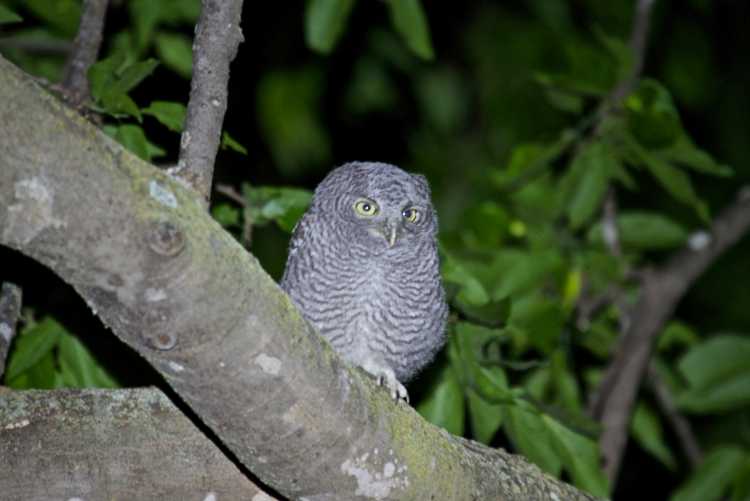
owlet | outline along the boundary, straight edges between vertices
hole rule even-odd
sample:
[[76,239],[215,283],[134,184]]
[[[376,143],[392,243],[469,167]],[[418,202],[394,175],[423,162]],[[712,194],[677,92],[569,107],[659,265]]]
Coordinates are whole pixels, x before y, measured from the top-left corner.
[[352,162],[332,170],[315,190],[311,205],[296,226],[291,239],[288,258],[281,285],[305,317],[345,360],[371,374],[390,391],[392,398],[409,400],[403,383],[408,381],[431,360],[443,344],[448,309],[440,276],[436,238],[437,218],[431,203],[429,186],[425,178],[384,163]]

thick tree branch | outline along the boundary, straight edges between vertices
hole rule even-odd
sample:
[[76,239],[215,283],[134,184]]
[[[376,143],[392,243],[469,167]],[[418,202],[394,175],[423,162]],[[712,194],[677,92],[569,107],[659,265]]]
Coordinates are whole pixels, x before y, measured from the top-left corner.
[[612,482],[617,478],[623,452],[626,445],[629,421],[641,382],[649,363],[655,338],[661,331],[680,300],[699,276],[727,249],[736,243],[750,228],[750,189],[741,190],[735,202],[721,212],[712,224],[707,245],[699,249],[688,246],[677,254],[662,268],[644,273],[640,296],[632,315],[632,323],[622,338],[613,358],[597,391],[599,398],[593,409],[593,415],[601,421],[603,428],[600,442],[605,462],[605,471]]
[[269,501],[274,499],[252,484],[238,468],[186,417],[157,389],[76,390],[0,392],[0,401],[0,484],[3,499],[59,500],[64,499],[254,499]]
[[326,342],[305,322],[291,302],[251,256],[207,214],[191,192],[159,170],[139,160],[39,88],[17,68],[0,58],[0,242],[44,263],[71,284],[118,337],[142,354],[240,461],[263,482],[289,498],[344,499],[488,499],[592,499],[587,495],[550,477],[520,457],[457,438],[423,420],[411,407],[396,403],[366,375],[343,364]]
[[78,107],[90,99],[90,92],[88,78],[88,70],[96,61],[101,44],[107,8],[109,0],[84,0],[83,9],[77,35],[73,43],[73,48],[66,66],[61,86],[64,94],[72,106]]
[[0,380],[4,373],[9,348],[16,333],[17,324],[20,316],[22,300],[22,292],[21,288],[11,283],[1,283],[0,290]]
[[207,208],[209,203],[215,158],[219,147],[223,121],[228,99],[229,67],[243,38],[240,27],[242,0],[203,0],[193,46],[193,74],[191,82],[191,89],[184,132],[182,134],[178,165],[170,170],[170,174],[184,181],[198,193]]

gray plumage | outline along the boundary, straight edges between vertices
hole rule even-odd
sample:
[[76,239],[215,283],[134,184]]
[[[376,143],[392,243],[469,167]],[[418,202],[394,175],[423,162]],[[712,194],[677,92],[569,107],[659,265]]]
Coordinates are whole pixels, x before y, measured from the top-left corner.
[[333,170],[316,188],[310,207],[297,224],[290,243],[289,254],[281,285],[308,320],[345,360],[367,371],[388,388],[394,398],[409,398],[402,383],[409,380],[431,360],[443,344],[447,309],[440,275],[436,240],[437,218],[431,202],[428,184],[424,177],[407,173],[397,167],[383,163],[353,162]]

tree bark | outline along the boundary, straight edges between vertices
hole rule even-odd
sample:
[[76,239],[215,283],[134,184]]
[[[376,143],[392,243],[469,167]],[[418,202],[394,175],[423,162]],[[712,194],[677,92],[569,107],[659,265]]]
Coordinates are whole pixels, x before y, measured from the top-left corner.
[[145,388],[122,390],[70,390],[14,392],[6,389],[0,394],[0,484],[3,499],[30,500],[93,499],[212,499],[236,499],[273,500],[249,481],[245,476],[213,443],[158,390]]
[[[424,421],[410,406],[396,403],[363,372],[345,366],[326,342],[305,323],[289,299],[246,251],[207,214],[199,200],[176,180],[132,155],[43,90],[17,68],[0,57],[0,244],[12,247],[51,268],[75,288],[91,308],[116,335],[146,358],[185,402],[255,476],[287,498],[315,500],[372,499],[416,500],[435,499],[575,500],[593,498],[545,474],[522,458],[458,438]],[[106,470],[92,482],[108,482]]]

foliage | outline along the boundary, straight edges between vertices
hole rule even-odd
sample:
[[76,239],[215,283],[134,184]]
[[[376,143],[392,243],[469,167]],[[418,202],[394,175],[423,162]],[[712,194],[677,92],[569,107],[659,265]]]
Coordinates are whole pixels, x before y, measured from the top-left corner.
[[45,389],[62,388],[116,388],[121,386],[92,355],[86,346],[54,319],[47,317],[37,322],[30,319],[14,341],[13,355],[9,360],[4,379],[7,386],[17,389],[41,388]]
[[[619,105],[607,101],[614,88],[631,74],[635,60],[624,37],[630,30],[632,2],[537,0],[505,4],[471,3],[462,11],[414,0],[390,0],[370,5],[352,0],[308,0],[306,9],[283,26],[300,41],[277,41],[277,26],[266,19],[253,26],[265,36],[274,62],[245,72],[236,62],[231,76],[253,86],[232,88],[227,125],[239,139],[224,134],[222,146],[239,154],[220,156],[216,177],[240,188],[230,200],[217,195],[211,214],[276,272],[283,264],[287,235],[310,202],[312,186],[333,163],[369,157],[394,162],[429,176],[441,223],[442,274],[452,309],[448,345],[436,366],[415,383],[416,409],[440,427],[494,446],[509,446],[549,472],[603,497],[613,492],[600,469],[596,441],[600,428],[587,416],[586,405],[616,347],[624,313],[639,293],[633,271],[660,264],[712,221],[712,213],[747,176],[740,165],[749,158],[746,115],[735,112],[748,102],[742,85],[719,107],[714,76],[723,69],[711,57],[711,37],[694,20],[713,12],[708,2],[692,1],[687,15],[676,13],[668,25],[656,15],[652,36],[664,41],[649,50],[648,78],[638,79]],[[750,377],[748,294],[737,274],[727,273],[693,292],[698,313],[678,308],[658,340],[653,363],[681,411],[696,427],[707,458],[691,473],[666,414],[649,392],[641,392],[630,427],[635,460],[626,458],[624,475],[648,457],[672,499],[745,499],[750,491],[750,437],[747,432]],[[107,133],[145,160],[176,158],[192,65],[190,34],[198,13],[198,0],[132,1],[118,8],[129,17],[108,32],[101,60],[89,70],[93,103]],[[47,318],[28,325],[15,344],[5,382],[15,387],[114,384],[105,371],[61,325]],[[37,2],[15,0],[0,8],[0,27],[9,27],[15,40],[66,41],[74,36],[81,5],[73,0],[55,0],[48,12]],[[11,48],[2,52],[34,74],[58,82],[65,59],[54,55],[39,56]],[[604,204],[613,193],[619,203],[614,221],[620,248],[614,253],[609,245],[612,228],[603,223]],[[617,300],[588,312],[583,306],[616,291]],[[698,144],[732,158],[739,167],[736,173]],[[239,58],[261,59],[255,46],[244,46]],[[744,254],[724,266],[747,270]],[[179,95],[158,82],[165,78],[181,87]],[[616,486],[631,495],[639,486]],[[678,43],[660,33],[671,29]],[[248,158],[254,170],[241,171]]]

